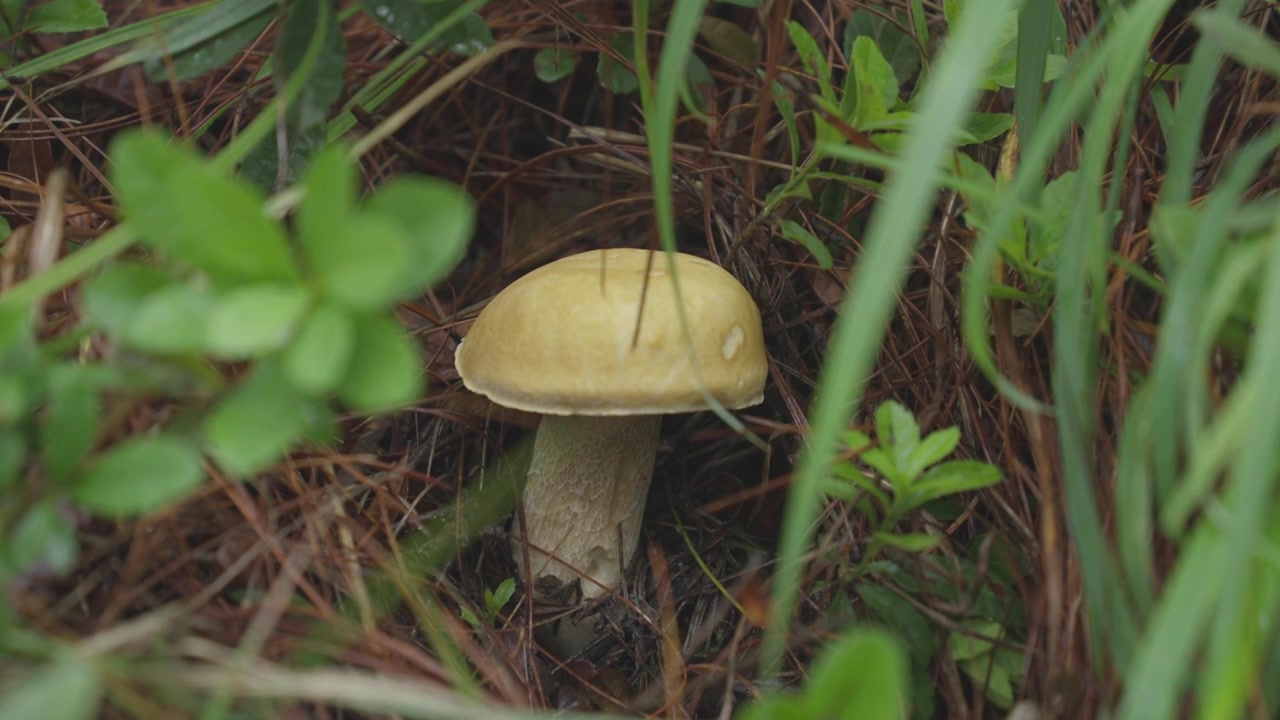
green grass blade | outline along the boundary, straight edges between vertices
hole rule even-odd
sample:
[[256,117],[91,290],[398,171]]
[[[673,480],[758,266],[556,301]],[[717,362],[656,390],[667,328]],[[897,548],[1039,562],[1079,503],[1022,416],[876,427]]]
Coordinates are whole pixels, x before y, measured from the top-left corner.
[[835,452],[838,434],[849,420],[850,412],[871,369],[911,254],[919,242],[939,180],[939,169],[952,148],[958,129],[968,115],[992,49],[988,31],[1017,6],[1016,0],[975,0],[965,11],[942,49],[902,153],[903,168],[889,178],[868,226],[864,252],[840,309],[820,376],[815,403],[811,411],[809,442],[797,465],[784,516],[777,569],[771,596],[771,615],[762,650],[765,673],[778,670],[783,655],[803,569],[803,557],[811,537],[822,477]]

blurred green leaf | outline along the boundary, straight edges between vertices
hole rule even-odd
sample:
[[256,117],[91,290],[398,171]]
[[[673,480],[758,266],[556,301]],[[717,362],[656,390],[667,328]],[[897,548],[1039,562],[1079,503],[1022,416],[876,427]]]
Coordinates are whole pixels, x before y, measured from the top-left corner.
[[[48,0],[41,2],[32,2],[25,16],[25,22],[20,30],[46,34],[78,32],[103,28],[108,25],[107,15],[97,0]],[[6,0],[3,4],[7,18],[17,18],[21,16],[24,8],[21,1]],[[15,30],[9,34],[17,34]]]
[[[878,407],[875,413],[877,436],[881,449],[891,457],[894,467],[899,471],[905,473],[911,468],[910,458],[920,444],[920,436],[918,424],[909,410],[896,401],[887,401]],[[916,478],[908,476],[903,479],[909,483]]]
[[297,275],[282,226],[265,214],[263,195],[225,176],[191,150],[168,139],[164,134],[150,130],[131,130],[118,135],[111,145],[111,176],[123,213],[143,238],[145,243],[196,269],[203,270],[216,279],[232,281],[296,280]]
[[340,142],[327,147],[311,159],[305,182],[305,195],[297,208],[296,225],[300,243],[304,253],[313,245],[323,247],[344,242],[343,238],[333,236],[342,235],[348,217],[354,212],[359,180],[354,162],[347,157],[347,148]]
[[214,305],[214,297],[208,289],[200,284],[177,281],[147,294],[137,306],[131,322],[117,330],[117,337],[133,347],[153,353],[196,353],[206,348],[209,318]]
[[0,424],[0,492],[4,492],[14,484],[18,479],[26,457],[26,444],[21,431],[16,428]]
[[327,298],[352,309],[371,310],[384,306],[394,300],[408,295],[418,287],[412,266],[419,258],[411,257],[412,250],[406,231],[393,219],[370,213],[361,213],[349,217],[333,232],[322,235],[311,234],[303,238],[303,247]]
[[94,668],[83,658],[70,652],[60,652],[50,662],[10,679],[0,692],[0,718],[54,720],[90,720],[99,716],[102,688]]
[[[1275,78],[1280,78],[1280,45],[1253,26],[1246,24],[1229,12],[1215,9],[1196,12],[1191,21],[1208,39],[1232,57],[1242,63],[1263,71]],[[1272,14],[1277,10],[1272,6]]]
[[319,427],[328,423],[328,412],[319,402],[308,398],[287,381],[280,366],[272,361],[257,364],[250,376],[227,394],[206,420],[204,431],[208,447],[220,466],[234,477],[244,477],[260,471],[280,460],[291,447]]
[[535,73],[541,81],[549,83],[557,81],[569,76],[574,71],[579,59],[579,54],[573,49],[566,47],[550,47],[539,50],[534,59]]
[[[467,3],[457,0],[359,0],[364,11],[394,35],[406,43],[411,43],[433,31]],[[490,47],[494,41],[491,31],[480,16],[473,12],[465,12],[458,16],[455,22],[432,43],[432,48],[449,50],[463,56],[473,56]]]
[[358,319],[353,360],[338,393],[353,409],[363,412],[385,411],[414,401],[422,396],[423,375],[420,347],[389,315],[366,315]]
[[92,461],[86,473],[74,486],[72,494],[77,503],[93,512],[105,515],[131,515],[151,512],[183,497],[200,485],[204,477],[199,454],[189,443],[177,437],[162,434],[153,436],[136,436],[120,442]]
[[86,282],[82,292],[82,302],[89,322],[97,328],[117,336],[125,336],[135,324],[138,312],[146,298],[156,291],[175,282],[172,277],[152,265],[129,261],[122,261],[109,266]]
[[891,547],[910,553],[920,553],[936,548],[942,539],[932,535],[920,533],[901,533],[878,532],[873,534],[873,538],[887,546]]
[[74,569],[79,549],[79,541],[69,512],[60,512],[55,500],[45,499],[30,507],[15,524],[5,539],[4,550],[8,567],[18,573],[36,572],[63,575]]
[[[188,80],[220,68],[232,60],[255,40],[275,17],[268,5],[256,13],[185,49],[166,55],[157,55],[145,58],[141,64],[149,81],[160,83],[168,80],[170,70],[178,81]],[[216,21],[212,17],[206,21]]]
[[[639,86],[638,79],[632,70],[607,53],[600,51],[597,66],[597,77],[603,87],[617,94],[628,94],[636,91]],[[635,58],[634,35],[629,30],[616,34],[610,43],[611,47],[623,58],[634,66]]]
[[814,663],[805,691],[805,705],[809,718],[830,718],[844,720],[895,720],[905,718],[909,672],[906,653],[891,635],[881,629],[857,629],[824,649]]
[[310,292],[302,285],[282,285],[271,284],[246,286],[231,291],[219,298],[209,317],[207,345],[211,353],[218,357],[228,359],[245,359],[259,357],[284,347],[292,338],[311,300]]
[[806,70],[817,79],[820,96],[830,103],[836,103],[835,93],[832,85],[830,64],[815,40],[801,24],[791,20],[787,20],[787,29],[792,43],[800,56]]
[[284,358],[284,371],[296,387],[313,396],[317,396],[336,390],[346,373],[354,351],[355,331],[352,319],[345,311],[331,304],[320,303],[303,322],[294,341],[287,349]]
[[44,465],[51,477],[63,485],[68,481],[95,445],[102,414],[99,392],[103,374],[95,372],[97,367],[63,363],[53,366],[48,374],[46,405],[40,424],[40,444]]
[[451,272],[461,259],[475,229],[476,217],[475,202],[463,189],[445,180],[430,177],[400,176],[379,186],[364,204],[364,211],[373,217],[397,222],[408,241],[409,256],[402,272],[406,274],[403,287],[416,290],[431,286]]
[[1013,122],[1013,115],[1006,113],[981,113],[975,112],[969,116],[963,129],[959,142],[963,145],[976,144],[990,141],[998,137],[1011,129]]
[[830,252],[824,244],[804,226],[791,220],[783,219],[779,221],[779,227],[784,237],[805,247],[815,259],[819,267],[823,269],[831,269],[833,265],[833,258]]

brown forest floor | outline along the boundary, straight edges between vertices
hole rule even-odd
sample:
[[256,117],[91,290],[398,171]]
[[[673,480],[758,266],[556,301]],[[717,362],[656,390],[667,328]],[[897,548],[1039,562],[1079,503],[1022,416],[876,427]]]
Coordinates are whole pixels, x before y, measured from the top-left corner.
[[[81,567],[69,579],[32,586],[19,596],[20,612],[35,626],[57,636],[88,637],[178,600],[201,603],[163,642],[193,655],[223,653],[256,632],[260,657],[285,663],[306,642],[315,619],[335,623],[340,602],[367,595],[365,574],[401,552],[401,539],[432,513],[453,511],[458,488],[475,478],[477,468],[527,435],[536,418],[498,409],[462,389],[452,362],[452,350],[481,305],[514,278],[556,257],[595,247],[648,246],[655,242],[639,100],[603,90],[586,62],[570,81],[547,85],[534,77],[531,50],[508,55],[463,82],[367,157],[362,166],[367,187],[406,171],[442,176],[464,185],[480,202],[480,228],[462,265],[430,295],[404,308],[404,319],[420,329],[431,393],[410,411],[375,421],[349,420],[341,448],[298,455],[271,474],[244,485],[217,480],[178,507],[133,523],[86,522]],[[483,592],[515,574],[501,526],[461,553],[431,587],[463,656],[494,700],[506,705],[648,713],[679,707],[694,717],[719,717],[753,696],[758,624],[766,614],[771,558],[792,464],[799,448],[834,313],[859,250],[856,236],[834,241],[835,269],[820,270],[800,246],[755,231],[728,265],[761,305],[772,365],[765,403],[739,415],[769,445],[767,457],[707,414],[667,418],[641,553],[626,592],[652,619],[662,604],[655,577],[670,589],[686,665],[679,684],[663,683],[659,624],[629,612],[588,655],[561,667],[531,646],[521,591],[492,629],[474,633],[458,619],[457,606],[484,607]],[[926,431],[956,424],[964,437],[958,454],[996,464],[1008,482],[962,498],[949,518],[917,516],[911,523],[934,525],[949,541],[924,557],[894,557],[908,578],[872,577],[941,628],[958,627],[979,595],[1005,616],[1026,671],[1016,692],[1059,717],[1092,717],[1114,689],[1093,673],[1078,576],[1065,537],[1051,425],[1027,417],[998,395],[969,361],[959,338],[958,275],[968,257],[959,197],[942,193],[864,395],[868,408],[894,398],[913,411]],[[265,100],[245,81],[269,55],[270,31],[237,65],[173,89],[129,68],[48,92],[107,58],[98,55],[23,87],[44,114],[77,119],[0,139],[8,197],[0,207],[15,227],[32,220],[42,179],[54,165],[67,165],[96,208],[110,207],[99,175],[111,133],[145,121],[183,132],[225,105],[237,106],[206,143],[214,151]],[[770,159],[786,157],[776,109],[760,102],[761,81],[746,68],[712,60],[715,126],[678,118],[677,174],[676,194],[682,249],[722,260],[786,172]],[[822,513],[785,678],[797,677],[821,639],[864,611],[842,574],[858,556],[865,521],[845,503],[832,501]],[[350,666],[448,683],[448,666],[429,649],[412,609],[404,605],[335,643],[311,643],[308,649]],[[573,26],[584,50],[631,23],[627,3],[496,1],[482,12],[497,39],[528,37]],[[765,25],[750,11],[723,4],[712,9],[765,37],[767,72],[800,67],[782,27],[788,15],[803,22],[843,66],[834,29],[854,3],[778,3]],[[1013,329],[1010,317],[997,317],[996,347],[1002,369],[1033,394],[1048,398],[1050,327]],[[1159,299],[1127,289],[1111,294],[1112,330],[1103,347],[1110,360],[1143,368]],[[927,669],[936,692],[936,717],[1002,717],[942,647]],[[1249,131],[1242,104],[1268,91],[1227,73],[1207,128],[1206,163]],[[1133,162],[1149,164],[1149,185],[1132,188],[1121,255],[1140,265],[1148,252],[1142,218],[1160,177],[1158,132],[1134,136]],[[359,15],[344,25],[348,52],[347,88],[357,88],[387,60],[388,34]],[[384,108],[389,113],[455,66],[459,59],[445,53]],[[1172,20],[1154,57],[1174,63],[1189,53],[1188,32]],[[901,589],[927,572],[949,579],[956,595]],[[1072,42],[1094,21],[1090,5],[1065,4]],[[1100,408],[1119,408],[1129,388],[1106,379],[1098,389]],[[110,216],[87,210],[72,222],[85,237],[98,233]],[[184,717],[180,702],[137,698],[158,717]],[[351,717],[342,712],[299,701],[289,717]],[[106,3],[112,19],[159,10],[116,1]],[[875,197],[852,197],[845,218],[867,213]],[[992,94],[985,110],[1007,110],[1009,95]],[[975,154],[992,168],[1000,148],[991,145]],[[735,605],[708,579],[701,562],[730,590]],[[280,592],[296,597],[289,607],[266,602]],[[1074,148],[1066,147],[1056,169],[1071,167]],[[602,145],[582,138],[581,127],[595,128]],[[1113,439],[1099,437],[1104,462]]]

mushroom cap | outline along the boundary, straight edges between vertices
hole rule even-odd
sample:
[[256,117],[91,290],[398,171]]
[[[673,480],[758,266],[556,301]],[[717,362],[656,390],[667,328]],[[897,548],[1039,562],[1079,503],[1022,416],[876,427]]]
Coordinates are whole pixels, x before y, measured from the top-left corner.
[[692,351],[684,340],[666,255],[641,249],[612,249],[584,252],[544,265],[512,283],[485,307],[456,351],[455,365],[466,387],[505,407],[552,415],[622,415],[690,412],[708,408],[701,387],[727,408],[734,409],[761,403],[767,368],[759,310],[746,289],[728,272],[708,260],[681,253],[673,255],[692,340]]

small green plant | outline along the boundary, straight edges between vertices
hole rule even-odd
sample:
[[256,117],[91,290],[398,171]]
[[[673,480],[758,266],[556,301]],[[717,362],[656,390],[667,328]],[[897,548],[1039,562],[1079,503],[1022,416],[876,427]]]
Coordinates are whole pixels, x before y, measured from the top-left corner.
[[460,607],[460,615],[466,622],[476,628],[487,625],[491,626],[497,621],[499,614],[514,594],[516,587],[515,578],[507,578],[499,584],[497,588],[486,588],[484,594],[483,621],[470,607]]

